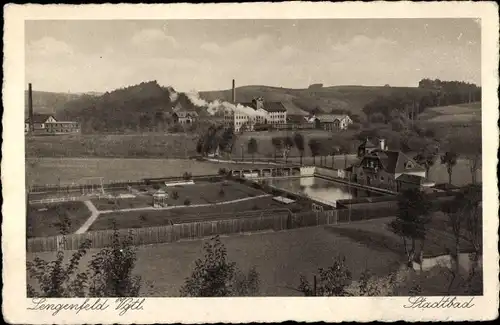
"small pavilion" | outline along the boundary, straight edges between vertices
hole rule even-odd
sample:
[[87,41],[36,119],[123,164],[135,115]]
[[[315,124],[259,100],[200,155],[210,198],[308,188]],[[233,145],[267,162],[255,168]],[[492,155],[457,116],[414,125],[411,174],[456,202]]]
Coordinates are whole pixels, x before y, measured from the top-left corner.
[[167,204],[168,195],[164,190],[160,189],[153,194],[153,207],[158,208],[165,207],[169,204]]

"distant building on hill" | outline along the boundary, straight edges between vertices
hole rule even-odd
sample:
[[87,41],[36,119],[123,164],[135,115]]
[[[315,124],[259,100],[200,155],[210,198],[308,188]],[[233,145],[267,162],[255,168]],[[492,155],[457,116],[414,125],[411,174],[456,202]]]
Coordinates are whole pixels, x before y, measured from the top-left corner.
[[[81,131],[80,124],[74,121],[60,121],[56,120],[54,116],[49,114],[33,114],[33,122],[32,120],[34,134],[59,134],[78,133]],[[29,132],[30,126],[30,120],[29,118],[25,120],[25,133]]]
[[309,118],[309,122],[314,123],[321,128],[327,131],[335,131],[346,130],[349,125],[353,123],[352,119],[348,115],[326,114],[317,114]]

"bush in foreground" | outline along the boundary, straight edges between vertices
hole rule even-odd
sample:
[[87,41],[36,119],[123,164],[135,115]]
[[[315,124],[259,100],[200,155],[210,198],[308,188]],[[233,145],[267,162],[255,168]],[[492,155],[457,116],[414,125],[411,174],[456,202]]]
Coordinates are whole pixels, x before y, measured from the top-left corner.
[[196,260],[194,269],[190,277],[187,278],[184,285],[181,289],[181,296],[188,297],[214,297],[237,296],[250,296],[258,294],[260,282],[259,275],[255,268],[251,268],[247,275],[237,268],[236,263],[228,261],[226,249],[220,240],[217,235],[204,245],[205,258]]
[[[113,221],[113,239],[111,247],[102,249],[92,257],[85,272],[78,272],[82,258],[86,255],[92,241],[86,240],[65,264],[65,253],[63,248],[57,252],[56,260],[48,261],[36,257],[33,262],[27,262],[27,275],[38,283],[38,290],[28,283],[27,288],[27,297],[63,298],[84,297],[137,297],[141,286],[141,277],[131,276],[136,262],[136,251],[131,245],[131,238],[130,233],[122,239]],[[63,245],[66,237],[63,234]]]

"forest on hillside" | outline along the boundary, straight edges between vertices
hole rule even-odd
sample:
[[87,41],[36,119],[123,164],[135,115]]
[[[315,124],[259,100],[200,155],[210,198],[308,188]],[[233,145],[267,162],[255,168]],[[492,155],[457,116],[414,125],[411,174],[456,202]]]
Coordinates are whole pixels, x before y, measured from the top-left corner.
[[184,93],[179,93],[174,100],[171,99],[172,87],[161,87],[155,80],[136,85],[107,92],[101,96],[97,97],[85,95],[64,105],[63,109],[57,114],[57,118],[67,120],[74,120],[80,122],[84,133],[105,132],[124,132],[122,133],[153,131],[165,131],[172,125],[171,116],[173,107],[180,103],[185,110],[202,110],[194,106]]
[[[416,87],[389,87],[341,86],[325,87],[321,84],[314,84],[304,89],[292,89],[263,86],[246,86],[237,88],[237,102],[249,102],[253,97],[261,96],[270,101],[283,101],[290,114],[326,113],[349,114],[357,124],[380,123],[393,125],[396,132],[409,120],[413,120],[427,108],[432,107],[480,101],[481,97],[481,88],[473,84],[456,81],[447,81],[422,79]],[[207,114],[206,108],[195,106],[184,93],[176,93],[176,97],[170,95],[176,91],[171,87],[162,87],[154,80],[104,93],[99,96],[88,94],[70,96],[62,94],[51,96],[46,94],[42,96],[35,92],[33,97],[35,112],[41,112],[39,107],[52,107],[51,113],[55,114],[58,119],[80,121],[83,133],[97,133],[102,132],[125,133],[157,131],[179,132],[172,124],[171,117],[172,108],[179,103],[186,110],[195,110],[200,114]],[[200,92],[200,97],[208,101],[219,100],[230,100],[231,90]]]

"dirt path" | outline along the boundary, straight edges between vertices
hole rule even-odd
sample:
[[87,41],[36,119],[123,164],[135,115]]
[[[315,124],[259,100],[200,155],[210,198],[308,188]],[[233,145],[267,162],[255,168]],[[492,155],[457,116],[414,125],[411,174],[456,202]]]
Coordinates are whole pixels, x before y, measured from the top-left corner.
[[85,200],[84,203],[91,212],[91,215],[87,220],[75,233],[76,234],[81,234],[86,232],[95,221],[98,217],[100,213],[95,206],[90,200]]

